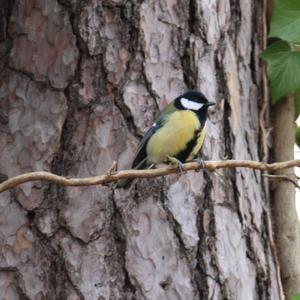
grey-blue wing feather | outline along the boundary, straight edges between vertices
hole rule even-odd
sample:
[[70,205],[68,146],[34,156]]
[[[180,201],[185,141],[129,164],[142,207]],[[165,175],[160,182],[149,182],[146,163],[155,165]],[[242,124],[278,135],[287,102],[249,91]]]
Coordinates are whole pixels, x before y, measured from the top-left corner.
[[[146,167],[147,162],[146,159],[147,155],[146,150],[147,144],[152,135],[161,127],[161,122],[156,122],[158,123],[154,123],[148,130],[143,137],[142,141],[140,143],[138,148],[136,152],[136,155],[133,161],[132,166],[133,169],[139,166],[139,167],[140,170],[142,165],[144,167]],[[144,161],[144,164],[140,163]],[[141,166],[140,167],[139,165],[141,164]]]

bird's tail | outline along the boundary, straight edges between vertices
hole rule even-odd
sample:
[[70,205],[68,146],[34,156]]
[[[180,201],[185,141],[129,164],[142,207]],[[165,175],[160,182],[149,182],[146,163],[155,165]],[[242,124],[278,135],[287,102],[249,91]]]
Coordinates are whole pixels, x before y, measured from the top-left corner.
[[[119,180],[115,186],[115,188],[121,188],[128,189],[131,185],[135,178],[129,178],[127,179],[123,179]],[[136,170],[149,169],[153,167],[153,164],[150,164],[145,157],[139,164],[132,169]]]

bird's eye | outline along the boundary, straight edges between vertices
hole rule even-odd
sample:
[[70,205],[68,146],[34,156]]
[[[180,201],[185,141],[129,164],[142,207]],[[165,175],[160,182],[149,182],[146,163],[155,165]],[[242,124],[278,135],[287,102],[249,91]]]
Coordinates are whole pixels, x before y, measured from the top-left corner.
[[186,109],[194,110],[198,110],[203,107],[204,104],[196,102],[193,101],[185,98],[181,98],[180,101],[181,101],[181,105]]

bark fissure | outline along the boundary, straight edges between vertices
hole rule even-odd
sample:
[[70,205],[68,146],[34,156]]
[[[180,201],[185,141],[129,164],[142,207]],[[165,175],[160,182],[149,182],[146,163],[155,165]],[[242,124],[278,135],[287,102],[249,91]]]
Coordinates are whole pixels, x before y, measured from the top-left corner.
[[239,0],[230,0],[230,5],[231,15],[234,16],[234,17],[230,23],[230,35],[232,38],[235,44],[237,44],[237,33],[239,32],[241,25],[241,9],[240,4],[241,6],[241,1]]
[[[191,45],[191,42],[188,38],[185,42],[184,46],[184,50],[183,54],[181,58],[181,66],[182,64],[184,82],[188,89],[196,89],[197,87],[197,83],[196,85],[197,79],[197,71],[195,66],[195,62],[193,60]],[[192,32],[189,33],[192,34]]]
[[[144,81],[145,85],[146,88],[149,94],[152,98],[155,104],[157,109],[159,109],[159,107],[157,101],[158,96],[152,87],[151,81],[147,78],[144,65],[143,64],[141,65],[142,69],[142,77]],[[144,51],[141,51],[143,57],[145,60],[145,56]]]
[[219,280],[217,279],[212,275],[208,273],[207,268],[208,268],[207,264],[209,264],[206,257],[205,256],[206,251],[208,250],[205,241],[203,237],[205,237],[207,233],[205,232],[203,224],[203,217],[204,208],[203,211],[199,210],[197,218],[197,227],[199,231],[199,236],[200,238],[197,247],[198,247],[197,256],[197,265],[196,267],[198,271],[196,275],[196,281],[198,286],[199,294],[202,300],[203,299],[208,299],[209,293],[209,287],[207,279],[208,276],[213,279],[216,283],[220,284]]
[[1,267],[0,270],[0,275],[3,274],[7,275],[9,274],[13,274],[15,281],[13,284],[15,286],[17,294],[20,298],[20,299],[29,300],[30,300],[30,297],[27,296],[24,290],[24,285],[22,276],[18,269],[14,267]]
[[199,277],[198,270],[193,267],[194,253],[193,249],[189,249],[187,248],[182,236],[182,230],[181,226],[174,216],[168,205],[167,200],[168,202],[167,197],[165,189],[165,180],[163,180],[162,186],[160,194],[160,202],[162,205],[166,213],[169,222],[177,239],[179,248],[180,255],[185,258],[185,261],[192,275],[192,281],[193,287],[196,294],[197,288],[196,289],[197,286],[199,290],[199,284],[198,286],[197,281],[194,280],[195,277]]
[[[0,53],[1,57],[0,66],[0,73],[8,64],[9,58],[9,54],[12,48],[13,39],[10,35],[9,30],[9,22],[12,12],[12,10],[15,4],[15,0],[11,0],[13,1],[2,1],[0,4],[0,40],[1,44]],[[1,108],[0,116],[0,120],[1,122],[2,114],[2,106]]]
[[[66,282],[70,285],[76,293],[80,300],[85,299],[81,292],[78,288],[73,282],[66,267],[66,263],[63,257],[63,253],[59,249],[59,245],[56,245],[57,249],[54,249],[52,242],[56,243],[55,238],[56,232],[52,237],[48,237],[42,232],[40,230],[33,221],[31,224],[30,222],[30,227],[33,233],[37,236],[39,244],[39,251],[43,258],[45,267],[47,266],[49,272],[47,274],[45,280],[47,281],[49,292],[49,297],[53,297],[53,291],[54,293],[55,299],[62,299],[68,296],[66,289]],[[66,233],[72,235],[69,231],[61,226],[57,232],[62,231]]]
[[[216,229],[214,208],[215,204],[213,200],[210,195],[212,184],[211,178],[208,174],[204,173],[205,182],[204,191],[203,191],[206,196],[204,200],[202,211],[199,211],[199,216],[202,215],[202,219],[200,216],[198,223],[198,227],[200,223],[200,230],[199,235],[200,237],[198,245],[198,259],[199,263],[203,262],[203,265],[199,264],[199,267],[201,271],[200,277],[202,282],[207,282],[206,276],[209,274],[211,275],[209,277],[213,279],[219,286],[223,299],[228,299],[226,288],[226,284],[222,281],[221,276],[221,270],[219,266],[217,251],[216,246]],[[208,286],[200,287],[200,294],[202,294],[205,299],[209,299],[209,291]],[[209,223],[205,231],[202,224],[206,222],[203,220],[204,215],[207,215],[209,219]],[[212,274],[209,272],[214,272]]]
[[112,228],[114,232],[114,241],[116,245],[116,249],[118,253],[124,275],[124,282],[123,286],[125,293],[129,293],[130,299],[134,300],[138,298],[136,298],[137,286],[131,280],[129,272],[126,266],[127,237],[125,233],[126,231],[126,225],[123,219],[122,210],[119,208],[115,198],[114,191],[112,191],[111,201],[113,202],[114,212],[112,216],[111,221]]
[[[224,117],[223,121],[224,123],[224,130],[225,152],[225,158],[230,158],[234,157],[233,151],[232,150],[231,145],[233,145],[235,141],[231,131],[230,130],[231,126],[229,120],[230,120],[231,112],[230,104],[225,99],[224,110]],[[236,175],[237,170],[228,170],[227,172],[227,176],[229,179],[231,183],[231,187],[232,191],[231,196],[232,202],[235,208],[239,218],[242,227],[244,227],[244,221],[243,212],[241,211],[241,207],[239,191],[236,184],[236,179],[237,173]],[[225,79],[225,76],[223,72],[222,72],[220,76]],[[224,95],[229,94],[228,91],[224,91]]]
[[123,287],[125,292],[130,294],[131,298],[129,298],[135,300],[136,289],[137,289],[134,283],[131,282],[130,276],[128,271],[126,267],[126,249],[127,247],[126,242],[126,237],[122,232],[121,228],[120,230],[121,225],[124,229],[126,225],[124,225],[122,220],[122,216],[118,209],[116,205],[115,206],[116,212],[112,218],[113,222],[113,228],[115,232],[115,236],[114,239],[121,263],[122,267],[122,271],[124,272],[124,283]]
[[189,19],[188,23],[189,27],[189,31],[191,34],[195,34],[196,33],[196,29],[195,28],[197,23],[196,10],[196,5],[197,5],[195,0],[189,0]]

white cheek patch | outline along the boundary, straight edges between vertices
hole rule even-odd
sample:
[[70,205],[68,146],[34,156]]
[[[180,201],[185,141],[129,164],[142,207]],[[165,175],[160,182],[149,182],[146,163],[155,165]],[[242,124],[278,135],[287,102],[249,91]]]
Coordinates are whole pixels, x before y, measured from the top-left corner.
[[204,104],[195,102],[187,99],[185,98],[181,98],[180,100],[182,105],[185,109],[196,110],[196,111],[203,107]]

